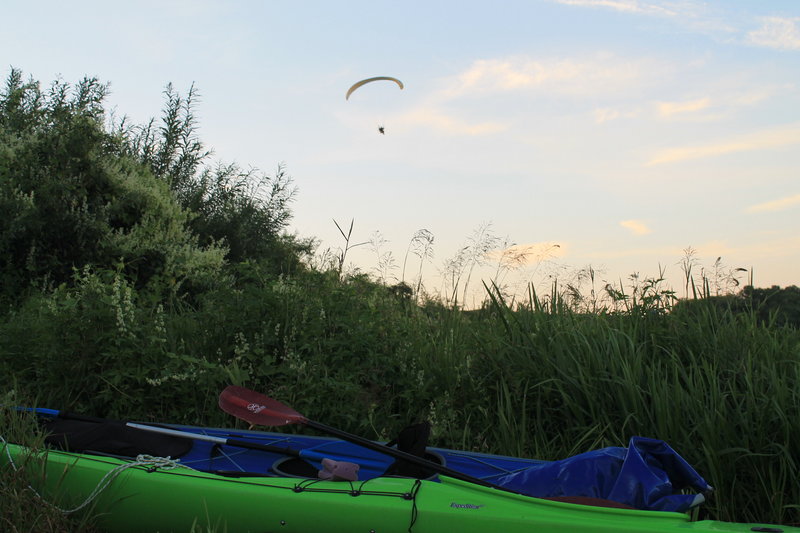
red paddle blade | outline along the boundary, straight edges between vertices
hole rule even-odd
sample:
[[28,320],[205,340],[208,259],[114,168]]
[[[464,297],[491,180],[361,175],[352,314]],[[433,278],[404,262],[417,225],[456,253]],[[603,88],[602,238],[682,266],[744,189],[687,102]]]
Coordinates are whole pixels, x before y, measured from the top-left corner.
[[302,415],[284,404],[264,395],[242,387],[232,385],[225,388],[219,396],[219,407],[227,413],[251,423],[266,426],[281,426],[291,424],[304,424],[309,421]]

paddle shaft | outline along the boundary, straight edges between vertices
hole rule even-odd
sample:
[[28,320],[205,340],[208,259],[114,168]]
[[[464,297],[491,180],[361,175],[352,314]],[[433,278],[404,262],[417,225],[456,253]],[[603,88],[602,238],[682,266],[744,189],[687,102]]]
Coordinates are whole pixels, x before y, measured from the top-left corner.
[[219,398],[219,406],[226,412],[250,423],[271,426],[281,426],[291,424],[301,424],[338,437],[343,440],[415,465],[428,470],[467,482],[512,493],[517,492],[455,470],[406,452],[348,433],[344,431],[309,419],[283,403],[257,392],[239,386],[231,385],[223,390]]
[[304,419],[302,423],[312,428],[338,437],[344,440],[364,447],[414,464],[421,467],[464,481],[509,492],[516,492],[492,483],[449,468],[442,465],[392,447],[388,447],[384,445],[359,436],[353,435],[338,429],[312,420]]
[[[250,449],[292,456],[301,457],[300,451],[294,449],[280,446],[262,444],[233,438],[226,438],[167,428],[131,422],[124,422],[125,426],[135,429],[179,437]],[[38,414],[82,421],[101,423],[114,421],[97,417],[64,412],[52,409],[36,408],[21,408],[21,410],[32,411]]]
[[231,438],[218,437],[190,432],[155,426],[151,426],[137,423],[127,422],[125,425],[132,428],[161,434],[198,440],[219,444],[251,449],[300,457],[301,456],[299,451],[289,448],[252,442]]

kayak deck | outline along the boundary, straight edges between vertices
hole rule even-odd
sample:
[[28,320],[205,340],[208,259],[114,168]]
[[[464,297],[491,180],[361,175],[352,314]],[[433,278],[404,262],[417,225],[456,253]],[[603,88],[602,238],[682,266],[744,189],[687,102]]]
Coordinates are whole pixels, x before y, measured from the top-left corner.
[[[183,431],[216,437],[224,437],[298,451],[302,459],[317,469],[322,469],[321,460],[326,458],[357,463],[360,467],[358,480],[367,480],[383,475],[393,461],[390,456],[344,441],[334,438],[248,430],[237,430],[179,425],[167,425],[167,427]],[[181,463],[204,471],[221,471],[271,474],[292,477],[306,477],[285,467],[291,457],[277,451],[272,453],[232,446],[196,441],[190,452],[181,457]],[[491,481],[499,477],[523,470],[546,461],[448,449],[428,447],[427,452],[428,458],[442,465],[484,480]]]

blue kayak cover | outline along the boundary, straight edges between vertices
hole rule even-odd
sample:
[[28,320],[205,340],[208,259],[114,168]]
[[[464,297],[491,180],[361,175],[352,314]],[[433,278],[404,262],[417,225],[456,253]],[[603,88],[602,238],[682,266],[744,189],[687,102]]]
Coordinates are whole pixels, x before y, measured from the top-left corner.
[[[619,447],[610,447],[584,453],[565,459],[539,464],[498,478],[497,484],[515,491],[536,497],[580,496],[607,499],[639,509],[684,512],[706,500],[703,494],[714,490],[696,471],[664,441],[642,437],[632,437],[627,448]],[[683,489],[692,489],[700,494],[682,494]]]

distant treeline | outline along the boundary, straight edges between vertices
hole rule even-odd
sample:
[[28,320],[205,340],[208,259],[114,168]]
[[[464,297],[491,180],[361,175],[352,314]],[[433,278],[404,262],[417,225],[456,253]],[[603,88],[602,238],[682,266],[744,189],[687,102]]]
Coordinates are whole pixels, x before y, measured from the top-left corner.
[[800,288],[793,285],[784,288],[773,286],[769,288],[755,288],[751,286],[746,286],[737,294],[721,296],[710,296],[702,299],[684,300],[679,301],[674,307],[678,309],[712,305],[724,309],[729,309],[735,313],[746,313],[753,314],[760,324],[768,326],[792,326],[800,329]]

